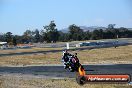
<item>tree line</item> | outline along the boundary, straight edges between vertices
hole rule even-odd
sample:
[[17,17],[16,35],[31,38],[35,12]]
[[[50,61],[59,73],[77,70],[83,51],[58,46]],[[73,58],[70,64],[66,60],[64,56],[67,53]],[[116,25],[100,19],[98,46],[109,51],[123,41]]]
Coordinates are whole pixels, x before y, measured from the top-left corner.
[[5,42],[6,42],[10,45],[12,45],[16,46],[18,44],[23,43],[21,44],[34,43],[42,42],[52,43],[50,42],[54,43],[58,41],[64,42],[68,41],[72,41],[89,40],[93,40],[104,39],[108,39],[125,38],[132,38],[132,30],[128,30],[128,29],[123,27],[117,28],[115,28],[115,24],[109,24],[107,28],[105,30],[101,29],[96,29],[92,31],[86,30],[88,31],[85,31],[78,26],[74,24],[70,25],[69,24],[68,31],[69,32],[65,33],[63,32],[58,30],[56,27],[56,25],[54,21],[52,21],[48,24],[50,25],[43,26],[43,29],[41,30],[36,29],[35,31],[27,30],[23,33],[23,35],[19,36],[21,35],[14,35],[10,32],[8,32],[4,34],[0,34],[0,41]]

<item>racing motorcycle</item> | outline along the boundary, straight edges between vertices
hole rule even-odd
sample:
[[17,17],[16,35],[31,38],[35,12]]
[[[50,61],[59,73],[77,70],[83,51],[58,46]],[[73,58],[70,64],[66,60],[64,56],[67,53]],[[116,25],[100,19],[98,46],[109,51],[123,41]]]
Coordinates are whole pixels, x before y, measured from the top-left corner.
[[69,60],[68,62],[64,62],[66,70],[67,68],[71,71],[69,72],[74,72],[74,71],[78,72],[78,70],[81,65],[79,62],[79,59],[77,57],[77,53],[74,54],[76,55],[68,56]]

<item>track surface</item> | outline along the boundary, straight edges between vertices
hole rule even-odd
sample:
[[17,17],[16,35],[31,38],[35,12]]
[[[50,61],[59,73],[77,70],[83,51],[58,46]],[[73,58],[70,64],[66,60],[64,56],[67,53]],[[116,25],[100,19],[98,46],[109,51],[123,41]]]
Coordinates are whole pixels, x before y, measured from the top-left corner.
[[[69,72],[69,71],[64,69],[63,66],[29,66],[27,67],[0,67],[0,74],[3,74],[8,73],[6,74],[16,73],[27,74],[38,75],[50,77],[67,77],[72,78],[76,76],[76,73],[74,72]],[[132,78],[132,64],[118,64],[116,65],[84,65],[85,70],[87,74],[130,74]]]

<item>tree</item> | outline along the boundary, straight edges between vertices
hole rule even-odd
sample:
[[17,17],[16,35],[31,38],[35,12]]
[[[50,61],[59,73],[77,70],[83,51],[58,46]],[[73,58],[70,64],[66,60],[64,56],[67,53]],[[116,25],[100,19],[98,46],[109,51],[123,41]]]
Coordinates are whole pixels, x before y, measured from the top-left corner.
[[102,29],[99,29],[99,38],[102,39],[103,39],[104,34]]
[[89,40],[91,36],[91,32],[90,34],[89,30],[85,32],[84,33],[84,40]]
[[44,34],[47,42],[56,42],[58,40],[59,36],[58,29],[57,31],[56,25],[54,21],[51,21],[49,25],[43,26],[46,31],[46,33]]
[[47,35],[45,31],[44,30],[40,30],[40,42],[43,42],[48,40],[47,37]]
[[79,27],[74,24],[73,24],[69,26],[69,38],[72,40],[82,40],[83,38],[83,33],[84,33],[82,29],[79,28],[81,27]]
[[116,24],[109,24],[108,27],[108,29],[114,29],[114,28]]
[[0,36],[0,41],[5,42],[6,40],[6,34],[1,33]]
[[118,30],[115,28],[114,28],[116,24],[109,24],[107,29],[106,32],[107,35],[106,35],[109,39],[111,38],[114,39],[112,38],[117,38],[118,34]]
[[16,46],[17,45],[17,41],[14,35],[13,40],[13,45]]
[[97,29],[93,31],[92,35],[92,39],[96,40],[99,39],[100,39],[100,34],[99,29],[98,31]]
[[129,30],[127,28],[121,27],[117,30],[119,30],[119,36],[122,38],[127,38],[128,36],[128,32]]
[[104,30],[104,36],[103,34],[104,39],[113,39],[114,38],[114,34],[109,30]]
[[22,38],[23,40],[23,36],[18,35],[14,35],[13,38],[14,44],[13,42],[14,45],[18,44],[23,43]]
[[12,45],[12,33],[11,32],[7,32],[5,36],[6,40],[7,43],[11,45]]
[[37,28],[35,31],[35,37],[34,35],[35,39],[35,42],[38,43],[40,39],[40,37],[39,30]]
[[31,42],[32,37],[32,33],[34,33],[30,30],[26,30],[23,35],[23,40],[22,38],[23,43],[27,43]]
[[119,29],[114,29],[114,36],[115,34],[114,38],[118,38],[119,36]]

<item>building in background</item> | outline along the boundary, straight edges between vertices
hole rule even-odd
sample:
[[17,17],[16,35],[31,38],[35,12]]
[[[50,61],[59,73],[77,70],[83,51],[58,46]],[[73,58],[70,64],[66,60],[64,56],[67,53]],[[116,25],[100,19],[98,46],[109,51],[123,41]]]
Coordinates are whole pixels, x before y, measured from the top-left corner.
[[7,49],[7,45],[8,47],[7,43],[8,42],[0,42],[0,49]]

